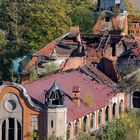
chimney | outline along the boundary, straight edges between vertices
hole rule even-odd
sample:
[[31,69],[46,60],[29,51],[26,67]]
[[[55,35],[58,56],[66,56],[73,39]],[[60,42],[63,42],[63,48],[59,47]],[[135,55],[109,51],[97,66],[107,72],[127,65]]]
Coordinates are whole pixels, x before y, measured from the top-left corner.
[[80,106],[80,87],[78,86],[73,86],[73,102],[75,105]]

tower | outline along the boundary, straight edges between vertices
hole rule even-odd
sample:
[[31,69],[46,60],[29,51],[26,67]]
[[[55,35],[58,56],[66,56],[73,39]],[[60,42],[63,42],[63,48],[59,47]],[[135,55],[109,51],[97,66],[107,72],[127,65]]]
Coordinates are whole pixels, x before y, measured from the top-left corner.
[[97,19],[96,22],[95,26],[93,28],[93,33],[108,32],[106,31],[116,30],[120,30],[124,33],[127,34],[128,32],[127,14],[127,10],[126,12],[125,7],[124,0],[98,0],[97,7],[95,13]]
[[58,138],[62,138],[64,140],[66,139],[66,127],[67,113],[67,109],[64,97],[64,93],[59,87],[56,83],[54,83],[51,88],[47,91],[46,90],[45,97],[45,105],[46,111],[45,115],[46,121],[46,133],[48,138],[52,136],[54,136]]

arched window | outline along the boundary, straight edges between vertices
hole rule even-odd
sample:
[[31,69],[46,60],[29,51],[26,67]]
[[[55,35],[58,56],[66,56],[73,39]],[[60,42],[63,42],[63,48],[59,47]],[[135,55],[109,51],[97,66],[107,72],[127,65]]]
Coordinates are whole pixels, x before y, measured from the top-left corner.
[[2,140],[6,140],[6,136],[5,138],[6,134],[6,121],[5,119],[2,125]]
[[102,124],[102,110],[99,110],[98,115],[98,123],[99,125]]
[[91,114],[90,127],[91,129],[95,127],[95,114],[93,113]]
[[77,120],[75,124],[75,136],[78,136],[79,130],[79,120]]
[[133,107],[136,108],[140,108],[140,92],[139,91],[135,91],[133,94]]
[[[21,140],[21,135],[22,137],[21,132],[21,125],[20,124],[16,119],[12,118],[7,118],[9,119],[4,120],[2,124],[2,140],[6,140],[6,136],[8,139],[9,140],[15,140],[16,137],[18,139],[16,140]],[[8,133],[6,133],[6,130],[8,130]]]
[[117,109],[117,104],[115,103],[113,104],[113,108],[112,113],[114,119],[116,117]]
[[14,140],[14,119],[13,118],[9,118],[9,136],[8,134],[9,140]]
[[119,112],[120,114],[124,112],[124,104],[123,100],[121,100],[119,106]]
[[86,132],[87,132],[87,116],[85,116],[83,120],[83,131]]
[[105,112],[105,120],[106,122],[109,121],[109,106],[107,106]]
[[71,124],[69,123],[67,127],[67,140],[70,140],[71,136]]

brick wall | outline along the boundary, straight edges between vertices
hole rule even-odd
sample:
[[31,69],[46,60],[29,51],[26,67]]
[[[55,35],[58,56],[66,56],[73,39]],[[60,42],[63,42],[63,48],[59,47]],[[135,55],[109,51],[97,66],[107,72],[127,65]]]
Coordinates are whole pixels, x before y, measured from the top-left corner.
[[43,124],[42,119],[43,121],[42,117],[43,117],[42,113],[40,113],[36,111],[35,111],[28,106],[23,96],[23,95],[19,89],[15,87],[9,86],[7,87],[5,87],[0,90],[0,102],[2,101],[4,96],[8,93],[12,93],[16,95],[18,98],[20,103],[23,108],[23,131],[22,129],[23,133],[23,139],[25,140],[29,140],[30,136],[30,121],[31,115],[40,115],[40,130],[41,140],[43,135],[44,135],[43,132]]

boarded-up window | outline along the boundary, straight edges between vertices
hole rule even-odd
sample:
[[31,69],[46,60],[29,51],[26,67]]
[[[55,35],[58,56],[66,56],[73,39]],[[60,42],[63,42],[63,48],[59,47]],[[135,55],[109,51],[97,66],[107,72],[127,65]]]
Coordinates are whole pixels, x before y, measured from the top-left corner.
[[39,115],[31,115],[31,121],[30,125],[31,127],[31,131],[35,130],[39,131]]

